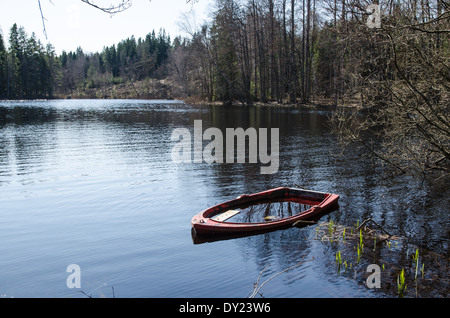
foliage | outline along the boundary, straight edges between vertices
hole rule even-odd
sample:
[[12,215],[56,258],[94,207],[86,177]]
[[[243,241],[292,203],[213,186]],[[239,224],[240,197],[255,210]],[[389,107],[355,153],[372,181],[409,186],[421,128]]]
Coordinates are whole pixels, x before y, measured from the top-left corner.
[[402,268],[401,272],[400,273],[397,278],[397,282],[398,296],[401,298],[403,298],[405,294],[406,288],[407,287],[406,282],[404,269]]
[[354,22],[351,29],[342,32],[347,46],[353,49],[346,54],[352,56],[359,52],[364,54],[364,62],[349,64],[357,66],[352,70],[343,69],[359,83],[354,89],[360,96],[361,110],[334,113],[333,124],[343,144],[357,143],[368,153],[402,173],[420,173],[427,176],[430,172],[438,172],[437,177],[448,176],[450,161],[450,121],[447,115],[450,110],[449,68],[448,64],[450,43],[448,39],[450,8],[447,3],[439,0],[434,3],[427,1],[410,1],[389,5],[385,3],[381,28],[371,31],[360,23]]
[[29,38],[25,29],[14,24],[10,31],[8,50],[2,35],[0,33],[0,99],[23,99],[52,98],[56,94],[71,94],[73,91],[103,87],[129,81],[135,81],[150,78],[161,78],[166,76],[165,66],[168,60],[171,49],[171,39],[162,28],[157,36],[154,30],[143,39],[136,40],[133,36],[109,47],[105,47],[102,52],[87,53],[80,47],[74,52],[63,51],[59,57],[50,43],[45,48],[40,41],[36,39],[34,32]]
[[145,38],[136,40],[134,36],[121,41],[117,44],[104,48],[102,52],[90,53],[85,53],[80,47],[74,52],[69,52],[63,51],[60,58],[63,76],[61,89],[64,93],[69,94],[74,90],[81,89],[98,88],[121,83],[125,80],[133,82],[147,78],[164,77],[165,75],[164,66],[168,59],[171,47],[171,41],[169,37],[162,28],[158,35],[153,31],[145,36]]
[[40,41],[37,40],[34,33],[29,37],[26,33],[25,29],[14,24],[10,29],[9,44],[9,49],[7,50],[2,36],[0,36],[0,98],[5,99],[52,97],[59,77],[59,63],[53,48],[50,44],[45,49]]

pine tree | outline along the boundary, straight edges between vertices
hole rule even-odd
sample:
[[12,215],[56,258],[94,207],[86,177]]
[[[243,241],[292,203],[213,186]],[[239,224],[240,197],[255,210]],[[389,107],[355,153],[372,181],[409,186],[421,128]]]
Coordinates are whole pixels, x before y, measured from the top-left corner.
[[5,47],[2,33],[0,31],[0,99],[2,99],[6,97],[7,91],[7,52]]
[[234,25],[229,22],[233,22],[236,6],[233,0],[225,0],[216,15],[211,31],[213,56],[216,74],[215,77],[215,91],[217,95],[216,98],[224,103],[231,104],[238,97],[236,84],[238,79],[238,71],[237,66],[238,62],[236,52],[236,48],[234,40]]
[[7,68],[7,98],[12,99],[16,98],[20,96],[22,92],[21,86],[22,82],[20,76],[20,61],[22,54],[20,47],[19,40],[19,34],[17,24],[14,24],[10,30],[10,35],[9,44],[10,42],[9,50]]

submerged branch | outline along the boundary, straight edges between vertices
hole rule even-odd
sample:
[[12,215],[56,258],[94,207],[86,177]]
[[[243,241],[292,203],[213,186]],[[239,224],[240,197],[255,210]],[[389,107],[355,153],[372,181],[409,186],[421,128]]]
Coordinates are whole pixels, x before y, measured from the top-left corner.
[[376,226],[390,237],[393,236],[388,232],[381,226],[372,219],[370,218],[369,218],[365,220],[355,229],[359,231],[360,229],[368,223],[371,222],[376,225]]
[[306,262],[312,261],[314,258],[308,259],[310,260],[304,261],[304,260],[306,256],[304,256],[300,262],[292,266],[287,268],[284,270],[273,275],[262,283],[259,287],[258,284],[263,272],[270,266],[268,264],[260,273],[257,281],[254,285],[254,288],[252,292],[249,296],[249,298],[254,298],[259,292],[264,285],[277,276],[283,273],[301,265]]

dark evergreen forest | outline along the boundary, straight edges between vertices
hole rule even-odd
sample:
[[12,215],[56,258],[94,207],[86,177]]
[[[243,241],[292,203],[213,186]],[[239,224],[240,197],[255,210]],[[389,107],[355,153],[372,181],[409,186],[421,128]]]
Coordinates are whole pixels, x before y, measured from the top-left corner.
[[10,30],[8,49],[5,44],[4,36],[0,33],[0,99],[25,99],[50,98],[68,95],[79,89],[92,89],[129,81],[135,81],[150,77],[161,78],[167,75],[161,68],[168,60],[171,48],[170,37],[161,29],[157,35],[154,30],[143,38],[135,39],[134,36],[121,41],[116,45],[105,47],[102,52],[90,53],[85,53],[80,46],[75,52],[62,51],[62,55],[56,55],[54,47],[49,43],[45,48],[33,33],[29,37],[25,29],[14,24]]

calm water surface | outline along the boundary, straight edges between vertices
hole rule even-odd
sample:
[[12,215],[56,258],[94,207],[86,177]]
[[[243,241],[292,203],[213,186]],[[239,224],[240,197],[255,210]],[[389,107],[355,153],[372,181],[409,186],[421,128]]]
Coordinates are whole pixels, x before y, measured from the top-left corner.
[[[356,149],[340,157],[333,155],[340,151],[326,123],[331,111],[294,108],[195,106],[173,101],[95,100],[69,100],[61,101],[0,102],[0,297],[85,297],[79,290],[94,297],[113,297],[131,297],[247,297],[262,270],[268,266],[261,279],[267,278],[303,260],[308,261],[273,279],[261,291],[265,297],[391,297],[390,291],[369,289],[365,284],[364,268],[356,275],[337,275],[335,267],[335,248],[317,238],[316,227],[295,228],[252,236],[194,245],[190,225],[192,216],[205,208],[245,193],[252,193],[280,186],[296,186],[341,194],[340,208],[319,220],[351,224],[371,217],[389,231],[406,238],[420,248],[438,254],[447,265],[449,235],[448,188],[445,184],[416,181],[406,176],[389,179]],[[194,120],[203,120],[203,128],[216,127],[225,132],[225,128],[280,128],[280,167],[276,174],[260,175],[260,164],[173,164],[170,153],[174,144],[170,137],[175,127],[193,130]],[[66,284],[68,264],[78,264],[81,269],[81,289],[69,289]],[[429,294],[437,297],[448,296],[448,275],[438,271],[432,274],[444,278],[444,288]],[[397,252],[401,255],[410,253],[404,244]],[[392,278],[384,277],[385,286],[392,283]]]

